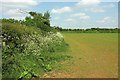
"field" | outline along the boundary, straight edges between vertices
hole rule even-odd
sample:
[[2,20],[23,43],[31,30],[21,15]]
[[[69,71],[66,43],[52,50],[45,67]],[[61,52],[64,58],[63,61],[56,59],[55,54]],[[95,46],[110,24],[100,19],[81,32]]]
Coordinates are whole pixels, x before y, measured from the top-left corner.
[[[61,63],[56,64],[55,68],[56,69],[52,71],[43,75],[43,77],[49,77],[62,78],[66,77],[65,78],[69,77],[72,78],[114,78],[118,77],[118,34],[116,33],[73,33],[63,32],[62,34],[64,35],[65,41],[69,44],[70,48],[68,52],[63,53],[63,54],[67,54],[73,57],[72,59],[65,61],[59,62]],[[60,64],[62,65],[59,65]]]

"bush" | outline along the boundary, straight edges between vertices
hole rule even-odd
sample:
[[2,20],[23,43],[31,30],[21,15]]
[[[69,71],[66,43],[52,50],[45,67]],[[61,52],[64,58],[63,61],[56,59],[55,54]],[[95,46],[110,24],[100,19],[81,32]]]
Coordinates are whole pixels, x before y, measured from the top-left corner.
[[66,50],[67,46],[68,46],[65,42],[62,35],[58,32],[46,32],[46,35],[43,35],[42,31],[36,27],[29,27],[18,23],[14,23],[4,22],[2,24],[2,32],[3,46],[2,53],[3,51],[2,58],[3,62],[2,65],[3,71],[2,69],[3,78],[15,78],[19,79],[24,78],[29,78],[33,76],[40,76],[38,75],[45,71],[49,71],[53,68],[51,66],[52,62],[61,60],[62,59],[67,59],[65,55],[57,54],[56,53],[56,52],[60,52]]

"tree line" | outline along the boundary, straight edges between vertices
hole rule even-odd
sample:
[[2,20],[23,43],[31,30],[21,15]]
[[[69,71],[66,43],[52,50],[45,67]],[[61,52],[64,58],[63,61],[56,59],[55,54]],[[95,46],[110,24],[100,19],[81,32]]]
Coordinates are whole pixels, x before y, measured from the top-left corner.
[[120,30],[120,28],[94,28],[80,29],[73,29],[67,28],[69,29],[64,29],[60,27],[56,26],[53,27],[59,31],[63,31],[64,33],[64,31],[69,32],[74,32],[87,33],[118,33]]

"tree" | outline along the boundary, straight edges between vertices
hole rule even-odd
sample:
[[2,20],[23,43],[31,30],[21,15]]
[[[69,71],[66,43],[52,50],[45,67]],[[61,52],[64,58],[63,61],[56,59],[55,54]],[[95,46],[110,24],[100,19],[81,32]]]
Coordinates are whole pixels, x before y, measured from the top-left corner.
[[29,13],[31,16],[30,17],[26,17],[25,20],[25,25],[30,26],[34,26],[39,28],[43,31],[45,31],[49,32],[51,30],[50,23],[50,13],[48,11],[43,14],[45,15],[43,15],[40,13],[33,12],[29,12]]
[[50,13],[51,12],[47,11],[44,13],[44,17],[49,20],[50,18]]

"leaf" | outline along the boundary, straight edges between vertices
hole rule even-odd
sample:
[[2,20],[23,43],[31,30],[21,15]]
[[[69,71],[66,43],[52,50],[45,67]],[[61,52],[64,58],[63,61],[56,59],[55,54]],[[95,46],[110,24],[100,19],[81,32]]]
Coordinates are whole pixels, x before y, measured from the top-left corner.
[[23,74],[22,72],[19,78],[25,77],[28,73],[28,71],[24,71]]

